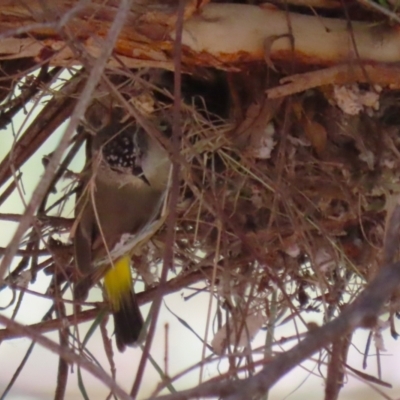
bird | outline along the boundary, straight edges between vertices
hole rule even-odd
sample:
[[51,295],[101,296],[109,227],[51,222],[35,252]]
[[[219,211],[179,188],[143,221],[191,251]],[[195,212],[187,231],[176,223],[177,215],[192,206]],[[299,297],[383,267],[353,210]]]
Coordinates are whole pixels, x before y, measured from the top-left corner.
[[133,288],[130,265],[131,261],[130,252],[134,246],[158,218],[167,190],[170,166],[169,154],[159,142],[131,120],[123,121],[121,108],[115,107],[107,117],[101,116],[102,122],[93,125],[97,131],[91,140],[91,162],[82,175],[82,188],[77,198],[75,212],[77,224],[74,234],[74,244],[75,262],[81,278],[75,285],[74,296],[76,301],[81,302],[86,298],[90,288],[104,277],[104,287],[114,319],[114,332],[118,350],[122,352],[128,346],[134,345],[138,342],[143,326],[143,320]]

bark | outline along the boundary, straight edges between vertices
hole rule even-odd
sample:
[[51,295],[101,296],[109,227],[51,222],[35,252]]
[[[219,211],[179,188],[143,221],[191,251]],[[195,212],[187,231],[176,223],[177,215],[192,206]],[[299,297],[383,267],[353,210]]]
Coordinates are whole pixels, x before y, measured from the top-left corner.
[[[234,4],[199,4],[190,1],[186,9],[183,33],[183,65],[203,65],[224,68],[233,68],[240,63],[265,59],[289,61],[293,59],[302,64],[330,65],[355,60],[392,63],[400,62],[400,33],[396,26],[374,25],[367,22],[351,22],[344,20],[323,18],[281,11],[271,6],[258,6]],[[92,2],[85,7],[72,0],[43,9],[37,0],[29,1],[29,8],[12,0],[1,0],[0,5],[0,59],[15,59],[34,56],[38,62],[48,60],[53,65],[82,65],[86,61],[81,49],[94,57],[98,55],[118,6]],[[172,69],[172,51],[176,18],[176,9],[153,3],[140,7],[135,3],[114,49],[114,56],[108,63],[116,67],[122,60],[127,67],[155,66]]]

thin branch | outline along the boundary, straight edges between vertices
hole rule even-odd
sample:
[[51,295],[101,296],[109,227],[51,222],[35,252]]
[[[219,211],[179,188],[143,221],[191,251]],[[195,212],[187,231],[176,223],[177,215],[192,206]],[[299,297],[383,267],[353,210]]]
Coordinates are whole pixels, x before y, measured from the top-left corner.
[[339,396],[340,390],[343,386],[344,382],[345,367],[348,353],[349,347],[351,343],[351,335],[347,335],[336,338],[333,342],[330,353],[330,357],[327,370],[327,375],[325,391],[325,400],[337,400]]
[[[37,150],[53,133],[70,115],[76,103],[74,96],[79,93],[83,85],[82,74],[78,73],[75,77],[65,83],[64,87],[59,91],[63,95],[53,97],[43,108],[35,119],[25,131],[13,147],[0,163],[0,187],[12,176],[12,168],[17,170],[23,166]],[[45,125],[42,121],[46,121]]]
[[380,64],[354,63],[334,66],[329,68],[288,76],[280,80],[281,85],[268,89],[266,93],[269,99],[276,99],[317,87],[330,84],[343,85],[356,82],[363,83],[370,83],[384,86],[388,86],[392,89],[400,89],[400,78],[399,80],[400,71],[399,67]]
[[107,62],[112,52],[129,10],[130,4],[130,0],[121,1],[119,9],[110,29],[101,54],[94,64],[89,77],[75,108],[68,125],[58,147],[54,152],[52,156],[41,180],[34,191],[31,199],[24,213],[24,215],[13,237],[8,246],[0,265],[0,279],[3,279],[5,274],[11,263],[18,249],[19,243],[23,235],[30,225],[33,216],[37,208],[41,202],[51,183],[63,155],[77,127],[84,115],[86,109],[92,99],[92,95],[100,79]]
[[[58,362],[57,381],[56,392],[55,390],[54,400],[63,400],[65,396],[66,388],[68,380],[68,371],[69,367],[66,360],[60,356]],[[55,288],[57,294],[54,307],[58,319],[63,320],[66,316],[65,304],[60,301],[61,295],[58,284]],[[59,340],[60,346],[64,348],[68,348],[69,327],[65,326],[59,329]]]
[[9,196],[13,193],[17,186],[20,182],[22,177],[22,173],[18,172],[17,172],[14,178],[3,192],[1,193],[0,198],[0,206],[7,200]]
[[393,291],[400,285],[400,262],[384,266],[377,276],[359,296],[356,300],[343,311],[340,316],[323,326],[312,331],[299,344],[288,351],[277,356],[264,367],[261,372],[252,377],[234,382],[230,381],[218,382],[210,381],[191,389],[182,391],[176,394],[161,396],[151,399],[164,400],[181,400],[202,397],[220,396],[227,400],[237,400],[248,399],[255,395],[265,393],[281,378],[296,366],[330,343],[338,337],[345,335],[359,327],[367,327],[374,322],[385,302]]
[[172,170],[171,187],[168,208],[168,214],[166,222],[167,230],[163,263],[160,282],[150,313],[151,317],[151,321],[148,333],[134,383],[130,394],[133,398],[137,397],[150,350],[155,331],[158,321],[158,317],[163,297],[162,290],[167,280],[168,271],[173,267],[173,257],[175,237],[175,229],[177,217],[176,207],[179,199],[179,183],[180,169],[179,160],[181,144],[181,114],[180,110],[181,98],[181,67],[182,45],[182,37],[183,19],[185,8],[185,0],[179,0],[178,15],[176,29],[176,39],[174,49],[174,93],[172,137]]
[[29,359],[30,355],[31,355],[34,348],[35,344],[34,342],[31,342],[24,356],[6,387],[2,393],[0,397],[0,400],[6,400],[7,396],[23,369]]
[[[50,255],[49,250],[45,249],[17,249],[14,255],[26,257],[27,256],[48,256]],[[0,247],[0,255],[5,255],[8,249],[9,248],[6,248]]]
[[[75,314],[67,316],[62,320],[58,319],[50,320],[30,325],[30,328],[35,330],[38,333],[47,333],[59,329],[67,324],[83,323],[94,319],[99,314],[99,310],[102,305],[100,302],[98,307]],[[210,278],[212,269],[212,266],[190,274],[172,279],[164,285],[161,295],[164,296],[174,293],[183,289],[193,284]],[[154,300],[158,294],[158,287],[154,287],[145,291],[137,294],[138,305],[146,304]],[[21,336],[9,329],[0,330],[0,342],[3,340],[10,340]]]
[[5,129],[15,115],[42,89],[42,85],[46,85],[51,83],[56,76],[61,72],[61,67],[53,68],[49,73],[48,68],[48,64],[45,64],[41,69],[38,75],[31,84],[23,89],[21,94],[15,99],[13,99],[6,103],[3,107],[8,109],[0,114],[0,129]]
[[61,346],[55,342],[37,333],[36,330],[31,327],[26,327],[21,324],[11,320],[0,314],[0,324],[15,332],[17,335],[29,338],[40,345],[63,358],[68,364],[75,364],[87,371],[112,390],[114,394],[124,400],[132,400],[128,394],[107,374],[105,373],[103,369],[94,364],[83,357],[76,354],[68,348]]

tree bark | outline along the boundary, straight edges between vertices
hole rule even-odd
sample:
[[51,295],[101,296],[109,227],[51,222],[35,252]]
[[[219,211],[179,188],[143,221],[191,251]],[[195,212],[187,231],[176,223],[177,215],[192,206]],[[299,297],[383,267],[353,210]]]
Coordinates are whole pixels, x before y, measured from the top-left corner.
[[[271,6],[261,6],[233,4],[207,4],[203,6],[190,1],[186,8],[183,32],[183,65],[195,65],[212,66],[220,68],[234,68],[244,62],[267,60],[278,61],[295,61],[301,64],[330,65],[358,60],[385,63],[395,63],[400,61],[400,31],[394,26],[374,26],[367,22],[353,22],[285,12]],[[31,0],[26,8],[22,3],[11,0],[0,0],[0,60],[33,57],[39,62],[48,61],[53,65],[65,66],[82,65],[85,59],[82,50],[94,57],[98,55],[118,5],[106,5],[94,2],[82,7],[77,0],[60,2],[43,9],[39,0]],[[111,66],[120,66],[121,61],[128,67],[157,67],[173,69],[172,50],[176,17],[176,8],[155,3],[142,5],[141,9],[135,3],[116,44],[113,57],[108,61]]]

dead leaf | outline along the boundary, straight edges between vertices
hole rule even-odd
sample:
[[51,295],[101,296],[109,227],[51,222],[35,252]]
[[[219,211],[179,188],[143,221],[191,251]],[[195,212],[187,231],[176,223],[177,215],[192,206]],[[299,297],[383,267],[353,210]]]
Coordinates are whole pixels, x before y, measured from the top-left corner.
[[325,151],[327,143],[327,133],[325,127],[319,123],[308,118],[307,116],[302,119],[302,124],[307,137],[310,141],[312,146],[318,155],[321,156],[324,151]]

